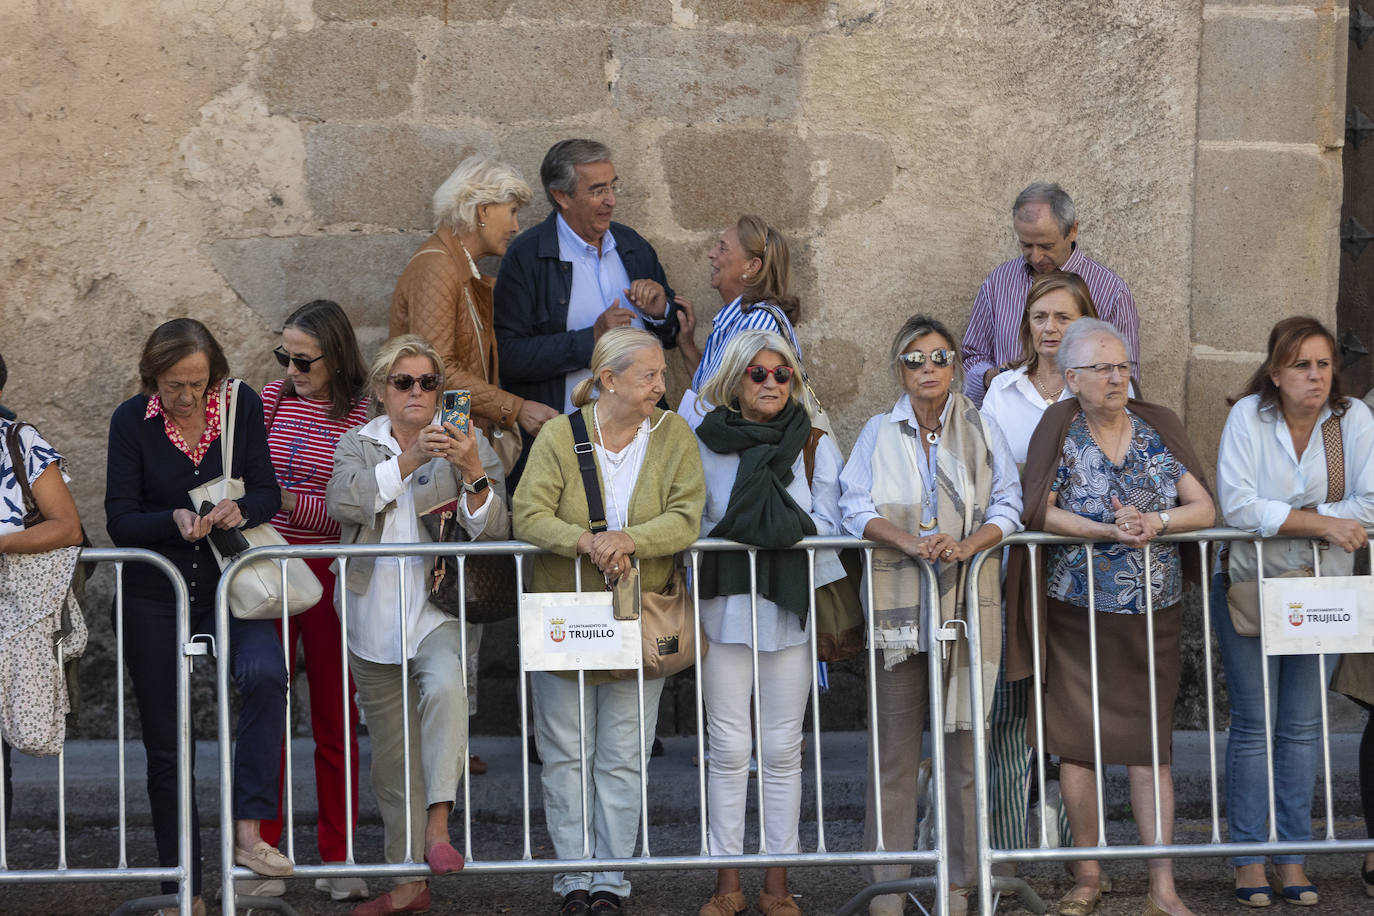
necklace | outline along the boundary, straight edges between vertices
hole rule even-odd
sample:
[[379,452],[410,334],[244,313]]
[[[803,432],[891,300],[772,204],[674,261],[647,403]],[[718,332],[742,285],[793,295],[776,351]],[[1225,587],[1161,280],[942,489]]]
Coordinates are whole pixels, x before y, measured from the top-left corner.
[[597,411],[597,405],[593,402],[592,417],[599,453],[605,462],[605,492],[606,500],[619,523],[619,529],[623,530],[627,523],[627,507],[620,506],[616,496],[616,482],[626,463],[634,464],[633,460],[647,445],[647,437],[641,437],[645,425],[643,422],[636,428],[634,436],[618,453],[613,453],[605,446]]
[[1057,389],[1052,392],[1048,392],[1046,388],[1041,385],[1038,379],[1032,376],[1031,380],[1037,391],[1048,404],[1052,404],[1056,402],[1063,391],[1064,385],[1062,381]]
[[927,442],[933,445],[938,444],[943,426],[943,422],[939,423],[934,427],[928,427],[921,423],[918,417],[917,423],[920,428],[926,432],[925,438]]
[[461,248],[466,257],[474,278],[480,279],[481,274],[473,258],[464,245],[460,241],[459,243]]

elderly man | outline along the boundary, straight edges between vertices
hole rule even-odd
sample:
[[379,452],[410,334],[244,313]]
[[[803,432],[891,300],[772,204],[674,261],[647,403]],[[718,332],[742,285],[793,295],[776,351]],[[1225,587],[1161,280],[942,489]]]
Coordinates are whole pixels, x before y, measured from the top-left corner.
[[1114,325],[1126,338],[1134,376],[1139,377],[1138,313],[1127,285],[1116,273],[1086,255],[1076,243],[1078,228],[1072,199],[1058,184],[1033,182],[1018,195],[1012,208],[1013,226],[1023,255],[999,265],[985,279],[976,297],[962,345],[965,374],[965,392],[979,407],[993,377],[1021,354],[1019,329],[1028,291],[1036,275],[1059,269],[1079,275],[1086,283],[1100,318]]
[[[588,374],[593,346],[605,331],[627,325],[648,329],[670,349],[679,329],[675,310],[668,307],[674,296],[653,247],[631,228],[612,221],[619,185],[609,148],[593,140],[571,139],[557,142],[547,153],[540,168],[541,182],[554,211],[539,225],[524,232],[510,244],[499,271],[494,292],[494,324],[498,343],[502,387],[519,396],[571,411],[570,392]],[[511,476],[517,477],[523,468],[523,459]]]

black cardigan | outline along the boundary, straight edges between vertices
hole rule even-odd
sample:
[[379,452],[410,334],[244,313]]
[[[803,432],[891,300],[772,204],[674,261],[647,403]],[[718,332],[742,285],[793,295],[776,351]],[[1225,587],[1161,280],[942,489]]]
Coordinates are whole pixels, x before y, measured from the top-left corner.
[[[176,508],[194,509],[188,491],[221,475],[221,440],[213,441],[198,467],[166,437],[162,415],[144,419],[149,397],[141,393],[118,405],[110,421],[105,502],[107,530],[115,546],[148,548],[165,556],[177,567],[187,584],[192,608],[213,607],[220,570],[206,539],[191,544],[182,538],[171,515]],[[280,493],[268,448],[261,399],[247,384],[240,384],[235,402],[235,446],[231,476],[244,478],[246,495],[238,501],[249,528],[270,520],[280,509]],[[126,566],[125,597],[168,603],[174,600],[172,588],[164,574],[141,563]]]

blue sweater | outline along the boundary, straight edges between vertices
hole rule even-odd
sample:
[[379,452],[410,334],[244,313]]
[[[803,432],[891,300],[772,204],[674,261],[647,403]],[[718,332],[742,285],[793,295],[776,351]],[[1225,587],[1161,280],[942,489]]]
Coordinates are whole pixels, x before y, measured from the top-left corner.
[[[184,541],[172,517],[173,510],[180,508],[196,509],[187,492],[220,476],[222,465],[221,440],[213,441],[197,467],[166,435],[162,415],[144,419],[149,397],[141,393],[118,405],[111,419],[108,449],[105,506],[108,533],[116,547],[144,547],[162,554],[177,567],[187,584],[193,609],[213,607],[220,571],[207,539],[192,543]],[[269,521],[280,509],[280,493],[267,446],[262,400],[246,384],[240,384],[235,402],[235,446],[231,476],[244,478],[246,495],[238,501],[249,528]],[[124,579],[126,597],[169,603],[174,600],[173,590],[165,575],[142,564],[130,564]]]

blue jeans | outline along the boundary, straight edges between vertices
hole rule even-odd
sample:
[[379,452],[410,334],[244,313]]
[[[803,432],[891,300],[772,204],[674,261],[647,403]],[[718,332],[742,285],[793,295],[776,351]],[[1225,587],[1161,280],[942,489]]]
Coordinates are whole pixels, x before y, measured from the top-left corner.
[[[1213,576],[1211,607],[1230,697],[1231,719],[1226,756],[1227,821],[1230,840],[1240,842],[1267,841],[1268,798],[1266,774],[1265,731],[1260,639],[1238,635],[1232,625],[1226,599],[1227,577],[1219,574]],[[1269,656],[1268,660],[1271,703],[1277,839],[1300,842],[1312,838],[1311,807],[1320,752],[1321,699],[1326,686],[1319,677],[1318,656],[1312,655]],[[1263,863],[1263,856],[1238,856],[1231,858],[1234,866]],[[1274,864],[1303,863],[1302,855],[1274,855]]]

